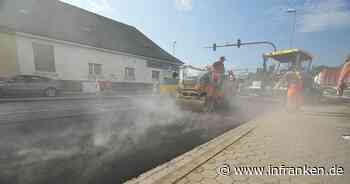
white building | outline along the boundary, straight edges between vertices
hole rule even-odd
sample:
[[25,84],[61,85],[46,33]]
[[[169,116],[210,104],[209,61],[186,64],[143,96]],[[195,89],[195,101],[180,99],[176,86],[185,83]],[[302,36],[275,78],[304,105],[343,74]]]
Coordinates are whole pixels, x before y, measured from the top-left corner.
[[63,81],[66,87],[72,89],[78,89],[81,82],[98,80],[111,81],[116,88],[124,86],[148,87],[170,70],[176,70],[182,62],[162,49],[134,27],[100,16],[76,7],[54,0],[4,0],[0,5],[0,75],[31,74],[49,76]]

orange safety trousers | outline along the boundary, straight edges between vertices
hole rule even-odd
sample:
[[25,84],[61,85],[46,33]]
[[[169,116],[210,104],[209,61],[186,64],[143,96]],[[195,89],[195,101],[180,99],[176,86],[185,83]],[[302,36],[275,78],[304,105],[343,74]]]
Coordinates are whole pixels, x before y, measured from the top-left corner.
[[288,86],[287,103],[288,107],[297,108],[299,108],[302,104],[303,106],[304,101],[303,94],[303,87],[302,83],[298,83],[296,84],[291,84]]

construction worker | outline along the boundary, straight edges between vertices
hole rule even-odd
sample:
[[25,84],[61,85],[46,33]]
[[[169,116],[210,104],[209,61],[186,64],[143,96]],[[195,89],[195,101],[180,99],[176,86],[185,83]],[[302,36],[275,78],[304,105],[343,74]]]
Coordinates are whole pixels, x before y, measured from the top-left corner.
[[221,56],[218,62],[217,60],[213,65],[213,67],[216,72],[223,73],[225,72],[224,61],[225,63],[226,59],[224,56]]
[[287,72],[284,76],[284,79],[287,83],[287,109],[290,110],[296,110],[300,108],[303,104],[304,100],[303,97],[304,85],[302,76],[299,71],[295,68],[292,68],[291,70]]
[[337,84],[337,94],[340,96],[344,95],[343,94],[343,92],[346,87],[346,80],[350,75],[350,54],[346,59],[344,64],[341,70],[340,76],[339,76]]
[[225,57],[221,56],[218,62],[217,60],[213,65],[208,67],[209,75],[209,82],[207,86],[206,87],[207,95],[207,99],[211,106],[215,106],[216,102],[217,104],[219,100],[222,100],[223,94],[223,87],[222,82],[223,84],[223,78],[225,74],[225,69],[224,65]]
[[222,57],[220,57],[219,61],[215,62],[213,65],[213,67],[214,71],[212,73],[213,77],[213,81],[215,85],[216,89],[216,96],[221,97],[219,96],[223,96],[223,94],[221,94],[223,91],[223,80],[225,76],[225,68],[224,63],[226,59],[223,55]]

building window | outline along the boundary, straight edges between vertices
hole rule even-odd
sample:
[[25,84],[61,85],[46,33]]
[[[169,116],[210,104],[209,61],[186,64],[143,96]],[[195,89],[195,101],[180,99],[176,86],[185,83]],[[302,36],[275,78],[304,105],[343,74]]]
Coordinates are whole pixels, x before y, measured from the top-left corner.
[[127,80],[135,80],[135,70],[136,69],[127,67],[125,68],[125,72],[124,79]]
[[160,75],[160,72],[158,71],[156,71],[152,70],[152,80],[157,81],[159,81],[160,76],[159,78]]
[[55,66],[54,53],[54,49],[52,45],[42,44],[36,43],[32,43],[33,49],[34,60],[35,68],[36,71],[45,72],[55,72]]
[[89,63],[89,74],[92,75],[101,75],[102,73],[102,66],[101,64]]

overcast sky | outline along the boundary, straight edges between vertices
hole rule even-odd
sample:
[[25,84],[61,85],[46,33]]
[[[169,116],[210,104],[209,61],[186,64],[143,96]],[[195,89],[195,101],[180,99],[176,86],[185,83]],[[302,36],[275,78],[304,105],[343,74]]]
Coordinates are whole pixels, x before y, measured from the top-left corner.
[[93,12],[136,27],[163,48],[171,53],[173,40],[177,42],[175,56],[187,63],[198,65],[206,65],[211,63],[220,56],[225,56],[230,64],[236,68],[252,68],[261,67],[263,53],[271,51],[269,46],[246,46],[239,48],[221,48],[214,52],[212,50],[203,48],[214,43],[234,42],[239,38],[243,41],[273,41],[279,49],[289,48],[293,21],[293,14],[289,14],[285,11],[291,8],[296,9],[296,30],[293,41],[293,47],[302,48],[309,52],[315,57],[314,64],[324,64],[332,66],[340,65],[350,52],[350,1],[346,0],[214,0],[97,0],[61,0],[63,1]]

